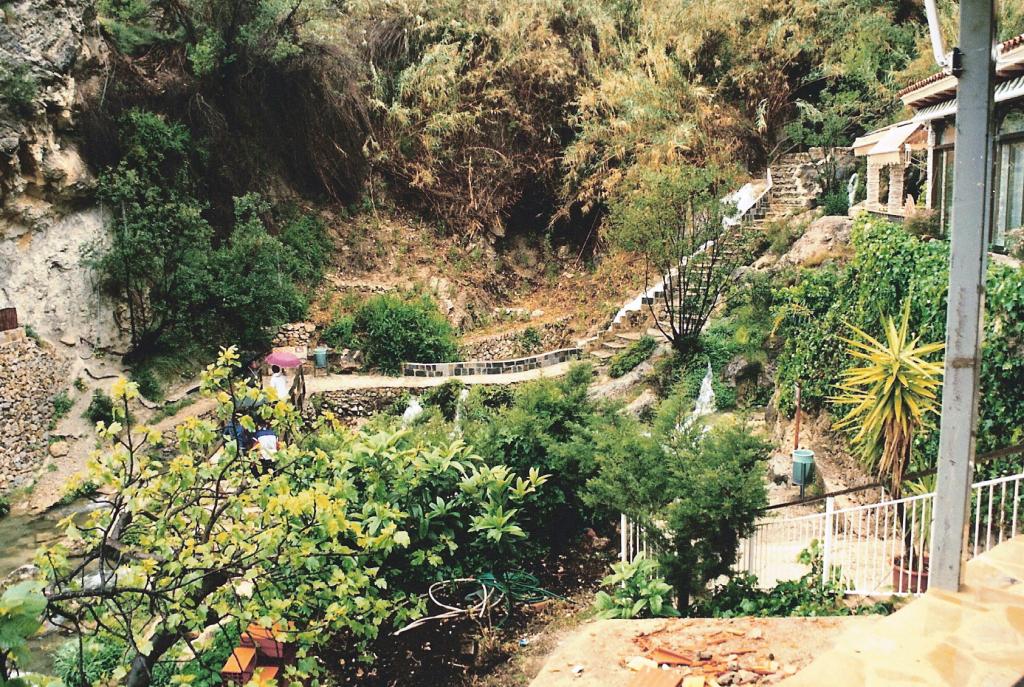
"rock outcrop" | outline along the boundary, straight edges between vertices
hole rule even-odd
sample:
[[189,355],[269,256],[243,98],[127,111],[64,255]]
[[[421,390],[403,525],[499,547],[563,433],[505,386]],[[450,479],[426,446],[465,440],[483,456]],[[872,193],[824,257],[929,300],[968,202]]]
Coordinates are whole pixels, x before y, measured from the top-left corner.
[[73,138],[73,124],[81,83],[97,72],[103,57],[103,43],[94,37],[87,37],[96,20],[92,0],[21,0],[4,6],[0,32],[0,68],[9,90],[0,101],[0,306],[17,306],[21,320],[49,339],[76,342],[82,339],[97,346],[118,348],[124,341],[110,304],[97,298],[92,275],[83,258],[86,247],[104,238],[104,214],[92,204],[96,179],[79,153]]

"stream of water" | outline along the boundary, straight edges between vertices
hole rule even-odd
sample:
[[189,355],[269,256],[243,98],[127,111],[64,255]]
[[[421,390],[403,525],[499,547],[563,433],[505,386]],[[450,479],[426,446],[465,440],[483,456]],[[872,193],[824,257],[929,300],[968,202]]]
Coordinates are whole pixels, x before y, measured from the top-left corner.
[[715,396],[713,388],[713,371],[710,360],[707,365],[707,371],[701,383],[700,389],[692,411],[686,418],[681,420],[676,429],[683,430],[689,427],[697,420],[702,417],[715,412]]
[[[0,580],[18,568],[32,563],[37,549],[54,542],[63,535],[57,524],[68,515],[84,514],[96,507],[91,502],[81,501],[71,505],[54,509],[41,514],[13,514],[0,519]],[[26,664],[18,666],[25,672],[51,673],[53,668],[53,656],[56,649],[67,639],[55,631],[50,631],[31,639],[30,644],[30,659]]]

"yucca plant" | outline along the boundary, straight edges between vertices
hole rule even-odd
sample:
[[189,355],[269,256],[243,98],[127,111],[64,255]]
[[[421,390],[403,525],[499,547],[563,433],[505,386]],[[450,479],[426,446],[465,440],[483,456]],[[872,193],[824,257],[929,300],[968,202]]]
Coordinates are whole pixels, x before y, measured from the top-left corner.
[[882,342],[858,328],[850,325],[854,338],[842,338],[849,346],[847,352],[863,364],[853,366],[842,373],[843,381],[837,386],[841,393],[830,399],[833,403],[852,407],[833,427],[853,431],[852,443],[869,469],[875,470],[881,479],[888,481],[891,493],[898,497],[905,469],[910,460],[915,432],[928,425],[930,415],[938,412],[938,390],[941,384],[942,363],[926,360],[926,356],[944,349],[941,342],[920,345],[918,336],[911,338],[909,328],[910,302],[905,300],[899,325],[890,317],[882,317],[884,336]]

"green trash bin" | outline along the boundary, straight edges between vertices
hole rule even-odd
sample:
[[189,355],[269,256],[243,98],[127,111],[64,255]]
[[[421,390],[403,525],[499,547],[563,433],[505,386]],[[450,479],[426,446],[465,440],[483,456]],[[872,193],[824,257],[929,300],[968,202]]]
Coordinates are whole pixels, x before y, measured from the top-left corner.
[[313,350],[314,356],[314,363],[317,368],[327,368],[327,355],[328,349],[325,347],[318,347]]
[[814,451],[806,449],[796,449],[792,452],[793,468],[793,483],[803,488],[804,486],[813,482],[814,468]]

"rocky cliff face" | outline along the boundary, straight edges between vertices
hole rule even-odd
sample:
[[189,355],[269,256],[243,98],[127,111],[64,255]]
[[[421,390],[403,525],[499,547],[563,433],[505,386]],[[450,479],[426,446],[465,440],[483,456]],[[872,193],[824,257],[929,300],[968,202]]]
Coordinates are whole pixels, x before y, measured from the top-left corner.
[[73,140],[76,104],[83,82],[98,78],[103,61],[103,43],[96,37],[94,8],[91,0],[23,0],[5,5],[0,12],[0,74],[3,78],[0,102],[0,304],[17,306],[21,320],[52,339],[83,340],[98,346],[118,346],[123,340],[109,304],[99,300],[81,256],[85,246],[103,237],[103,215],[92,203],[95,180]]

